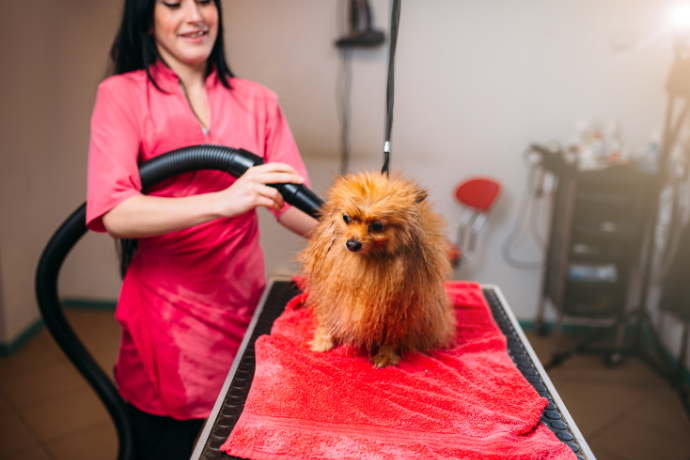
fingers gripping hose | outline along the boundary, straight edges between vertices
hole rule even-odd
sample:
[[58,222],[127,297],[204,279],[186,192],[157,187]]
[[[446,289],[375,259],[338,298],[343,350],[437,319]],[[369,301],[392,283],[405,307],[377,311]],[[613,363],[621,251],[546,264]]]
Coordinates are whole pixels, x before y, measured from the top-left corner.
[[[251,167],[260,165],[264,163],[264,159],[246,150],[214,145],[201,145],[179,149],[157,157],[148,161],[140,166],[140,176],[144,190],[158,182],[191,170],[212,169],[225,171],[238,178]],[[287,184],[270,184],[278,189],[287,203],[296,207],[314,218],[318,218],[319,212],[323,203],[312,191],[300,184],[285,183]]]
[[[40,259],[36,275],[36,292],[38,304],[46,326],[60,347],[93,388],[108,410],[115,425],[120,443],[118,460],[135,459],[132,434],[124,402],[111,381],[94,360],[74,333],[66,319],[62,310],[57,291],[58,274],[64,260],[72,248],[86,232],[86,204],[84,203],[64,222],[50,240]],[[183,148],[161,155],[140,165],[140,174],[143,191],[157,183],[185,172],[208,169],[225,171],[238,178],[251,167],[263,164],[263,158],[246,151],[223,146],[202,145]],[[314,193],[301,184],[273,184],[283,196],[285,201],[313,217],[318,217],[322,202]]]

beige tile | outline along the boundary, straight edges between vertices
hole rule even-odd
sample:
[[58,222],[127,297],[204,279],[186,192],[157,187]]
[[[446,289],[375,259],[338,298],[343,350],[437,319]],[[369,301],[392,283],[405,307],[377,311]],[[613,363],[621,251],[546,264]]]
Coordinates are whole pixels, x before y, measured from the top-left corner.
[[49,336],[45,328],[35,337],[18,350],[14,355],[0,357],[0,381],[10,377],[14,377],[33,372],[62,360],[62,355],[60,351]]
[[[104,359],[110,356],[110,359],[114,360],[118,353],[119,339],[115,341],[104,338],[101,343],[97,344],[86,345],[86,349],[92,357],[98,357],[99,359],[103,358]],[[107,343],[110,341],[112,343]]]
[[550,378],[555,382],[582,382],[623,385],[648,390],[655,390],[665,387],[665,382],[643,363],[635,358],[630,358],[623,361],[618,367],[606,367],[601,356],[575,356],[562,365],[549,371]]
[[66,309],[66,315],[67,319],[77,335],[84,343],[88,350],[105,350],[103,349],[117,350],[121,329],[119,323],[115,320],[113,311],[101,310],[75,310]]
[[684,410],[680,399],[676,392],[667,387],[650,394],[644,401],[629,410],[625,416],[638,423],[645,424],[654,427],[671,436],[675,436],[676,440],[686,443],[690,446],[690,421],[687,414]]
[[97,330],[104,333],[111,332],[115,332],[119,334],[120,327],[115,318],[115,310],[87,309],[76,309],[68,308],[64,310],[66,317],[74,329],[88,329]]
[[551,357],[553,350],[553,343],[550,337],[544,337],[540,336],[533,332],[527,332],[526,335],[530,344],[534,350],[541,362],[544,363],[548,361]]
[[21,419],[16,414],[11,412],[0,416],[0,459],[11,454],[26,450],[31,447],[39,445],[39,441]]
[[[109,377],[112,382],[113,380],[112,369],[114,365],[117,354],[117,348],[113,349],[108,349],[108,347],[99,347],[87,346],[86,348],[91,357],[96,361],[99,366]],[[75,365],[66,357],[60,361],[65,365],[77,371]]]
[[[573,356],[560,365],[551,369],[548,373],[554,383],[563,382],[570,383],[574,382],[611,383],[638,386],[645,388],[656,387],[661,388],[666,384],[655,373],[639,360],[633,357],[628,357],[619,365],[615,367],[609,367],[604,362],[604,355],[592,355],[583,354]],[[541,337],[531,331],[527,335],[529,339],[543,363],[551,361],[554,341],[554,336]],[[562,341],[563,349],[565,349],[570,345],[576,343],[578,339],[564,334]]]
[[[566,361],[562,364],[547,371],[550,379],[555,383],[560,382],[587,381],[592,378],[594,374],[602,365],[601,357],[593,356],[574,356]],[[613,371],[609,369],[609,372]]]
[[114,381],[113,372],[113,368],[117,355],[117,350],[107,350],[103,351],[94,351],[92,354],[93,357],[104,372],[107,374],[111,381]]
[[[97,362],[104,372],[112,379],[112,368],[119,348],[120,332],[120,326],[114,318],[114,312],[110,311],[71,310],[67,308],[66,312],[75,333],[86,349]],[[73,366],[65,356],[63,362]],[[110,324],[110,326],[104,326],[104,324]]]
[[55,458],[59,460],[93,460],[112,459],[117,457],[118,449],[118,442],[115,428],[109,423],[101,424],[89,430],[85,430],[75,435],[48,444],[47,446]]
[[44,327],[44,328],[39,331],[36,335],[33,340],[39,345],[49,348],[58,349],[58,346],[48,329]]
[[42,446],[35,446],[27,450],[23,450],[15,454],[5,457],[0,457],[4,460],[54,460],[54,457],[49,454]]
[[675,438],[658,433],[643,425],[633,422],[628,419],[623,419],[614,424],[590,443],[594,448],[598,447],[629,460],[646,460],[653,459],[676,460],[686,460],[690,455],[690,448],[687,444],[679,442]]
[[590,447],[596,458],[596,460],[627,460],[627,459],[600,447],[596,446],[592,446],[590,443]]
[[[553,333],[546,336],[539,336],[534,330],[526,333],[527,338],[538,357],[543,364],[551,360],[556,349],[557,344]],[[562,351],[577,342],[574,338],[564,335],[559,346]]]
[[[112,371],[119,347],[120,327],[114,317],[113,311],[66,309],[66,314],[75,333],[88,352],[96,361],[105,373],[113,380]],[[65,355],[61,361],[74,368],[74,366]]]
[[110,334],[104,335],[97,341],[90,342],[87,348],[91,353],[108,353],[114,356],[116,355],[119,348],[119,343],[120,339],[119,335],[116,336],[111,333]]
[[1,391],[0,394],[0,415],[4,415],[12,410],[10,404],[9,406],[8,400]]
[[593,405],[606,409],[621,411],[633,406],[641,401],[649,395],[649,390],[643,387],[629,386],[624,386],[619,384],[607,383],[572,382],[570,383],[561,383],[556,387],[558,392],[568,408],[572,404],[581,403]]
[[623,409],[614,409],[603,407],[599,405],[587,403],[576,400],[572,400],[566,403],[566,407],[576,424],[588,443],[595,438],[606,428],[622,415]]
[[101,422],[110,420],[105,408],[93,391],[87,389],[82,392],[28,408],[20,409],[22,415],[30,426],[42,441],[54,441],[56,437],[77,432]]
[[86,388],[87,384],[74,368],[62,362],[53,362],[33,371],[0,378],[0,389],[15,406],[20,407],[54,398],[71,391]]

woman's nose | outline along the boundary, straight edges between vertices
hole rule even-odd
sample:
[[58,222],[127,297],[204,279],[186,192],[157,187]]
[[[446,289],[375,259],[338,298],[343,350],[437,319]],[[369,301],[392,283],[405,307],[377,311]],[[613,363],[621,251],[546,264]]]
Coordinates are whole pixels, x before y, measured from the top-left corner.
[[203,22],[203,17],[200,11],[200,6],[195,0],[191,0],[186,2],[185,19],[189,22],[194,23]]

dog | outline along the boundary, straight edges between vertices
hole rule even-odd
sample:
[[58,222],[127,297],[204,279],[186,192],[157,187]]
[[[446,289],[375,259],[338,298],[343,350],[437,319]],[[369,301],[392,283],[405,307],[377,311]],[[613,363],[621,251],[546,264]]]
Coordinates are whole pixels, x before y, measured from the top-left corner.
[[392,177],[377,172],[363,172],[338,177],[328,192],[319,223],[312,232],[308,246],[300,255],[302,266],[301,274],[305,279],[309,305],[314,310],[317,326],[310,348],[316,352],[326,352],[340,344],[349,344],[366,351],[377,368],[399,364],[403,352],[421,352],[450,345],[456,328],[455,314],[445,289],[445,282],[451,271],[443,216],[435,213],[427,200],[428,191],[398,174]]

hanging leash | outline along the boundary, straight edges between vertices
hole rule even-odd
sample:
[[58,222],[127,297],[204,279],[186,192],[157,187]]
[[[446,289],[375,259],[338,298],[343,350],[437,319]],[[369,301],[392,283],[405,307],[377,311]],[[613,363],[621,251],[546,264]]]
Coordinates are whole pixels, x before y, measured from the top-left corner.
[[383,151],[384,155],[384,161],[381,173],[389,176],[389,170],[391,146],[391,135],[393,119],[394,93],[394,64],[400,17],[401,0],[393,0],[393,4],[391,16],[391,26],[388,69],[386,103],[386,118],[385,139]]

